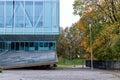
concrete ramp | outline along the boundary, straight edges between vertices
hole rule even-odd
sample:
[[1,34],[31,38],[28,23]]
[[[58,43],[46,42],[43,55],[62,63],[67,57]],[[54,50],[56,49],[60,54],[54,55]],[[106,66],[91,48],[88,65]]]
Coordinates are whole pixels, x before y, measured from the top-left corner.
[[56,64],[58,61],[57,56],[55,51],[7,51],[7,52],[1,55],[0,56],[0,65],[4,67],[4,69],[15,68],[27,67],[38,66],[47,65]]

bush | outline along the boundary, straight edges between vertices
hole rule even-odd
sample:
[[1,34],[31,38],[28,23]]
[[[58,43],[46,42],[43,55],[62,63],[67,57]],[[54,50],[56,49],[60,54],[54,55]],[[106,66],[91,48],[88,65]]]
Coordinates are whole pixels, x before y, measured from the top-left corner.
[[2,73],[3,68],[0,66],[0,73]]
[[120,60],[120,37],[118,37],[116,41],[113,43],[112,47],[111,47],[116,59],[119,60]]

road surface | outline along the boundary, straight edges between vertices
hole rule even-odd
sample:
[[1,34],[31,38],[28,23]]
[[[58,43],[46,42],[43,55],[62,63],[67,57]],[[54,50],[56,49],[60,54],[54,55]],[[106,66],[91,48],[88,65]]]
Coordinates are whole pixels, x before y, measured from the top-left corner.
[[70,68],[68,69],[62,69],[46,70],[4,70],[3,73],[0,73],[0,80],[120,80],[120,72],[117,72],[107,71],[94,69],[92,72],[90,69],[86,69],[76,68],[74,69]]

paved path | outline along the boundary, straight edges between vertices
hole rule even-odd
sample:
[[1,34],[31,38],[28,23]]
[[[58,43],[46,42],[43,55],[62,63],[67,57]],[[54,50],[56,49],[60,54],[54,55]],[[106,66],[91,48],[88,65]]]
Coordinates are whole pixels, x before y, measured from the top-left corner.
[[105,71],[101,70],[95,70],[91,71],[90,69],[83,69],[77,68],[75,69],[66,69],[50,70],[6,70],[2,72],[4,73],[0,73],[0,80],[120,80],[120,73],[118,72]]

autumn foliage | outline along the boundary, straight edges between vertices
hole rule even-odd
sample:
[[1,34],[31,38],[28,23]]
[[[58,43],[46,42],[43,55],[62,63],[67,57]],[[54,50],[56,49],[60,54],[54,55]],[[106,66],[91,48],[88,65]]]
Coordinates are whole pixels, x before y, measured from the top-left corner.
[[93,58],[97,60],[120,60],[120,0],[75,0],[73,4],[74,14],[80,16],[80,18],[78,22],[73,24],[70,28],[63,29],[59,30],[61,31],[58,41],[57,48],[57,52],[60,57],[62,57],[70,59],[76,58],[76,54],[77,56],[79,54],[81,58],[91,59],[90,58],[90,30],[89,26],[91,23],[92,27],[92,40],[93,54]]
[[[120,44],[119,46],[120,38],[119,40],[120,32],[120,1],[118,0],[86,0],[75,0],[73,5],[74,7],[74,14],[80,16],[80,20],[76,23],[76,27],[78,27],[81,33],[84,33],[85,35],[84,39],[82,43],[83,44],[85,49],[86,49],[86,53],[85,56],[86,58],[90,58],[90,54],[89,56],[90,51],[89,42],[90,42],[89,29],[89,24],[92,24],[86,19],[91,19],[93,21],[92,26],[92,38],[93,38],[92,42],[93,49],[94,59],[107,60],[109,60],[120,59]],[[84,7],[81,7],[82,6]]]

